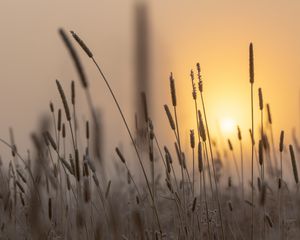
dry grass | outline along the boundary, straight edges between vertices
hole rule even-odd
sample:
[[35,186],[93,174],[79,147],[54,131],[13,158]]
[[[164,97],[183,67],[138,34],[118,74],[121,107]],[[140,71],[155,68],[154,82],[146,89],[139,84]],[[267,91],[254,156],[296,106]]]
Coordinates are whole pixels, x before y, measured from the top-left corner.
[[[191,103],[195,108],[195,124],[198,129],[189,129],[190,144],[187,149],[183,149],[178,112],[179,105],[175,87],[175,79],[172,72],[169,79],[172,109],[162,102],[174,139],[161,146],[147,106],[146,95],[142,92],[141,97],[144,114],[143,124],[146,133],[140,138],[134,138],[135,132],[130,128],[113,90],[91,51],[79,36],[72,31],[71,35],[99,71],[100,79],[104,81],[120,114],[136,156],[126,156],[120,147],[115,147],[115,174],[107,177],[105,165],[99,155],[99,122],[89,90],[93,83],[88,83],[80,59],[68,35],[60,28],[59,33],[71,56],[86,96],[92,119],[84,122],[78,121],[76,111],[75,81],[71,82],[71,96],[69,100],[60,82],[56,80],[57,87],[65,114],[50,101],[50,121],[42,122],[40,131],[31,136],[35,147],[25,158],[16,148],[11,129],[11,144],[0,138],[0,142],[11,150],[11,156],[6,159],[8,167],[0,163],[0,239],[153,239],[298,239],[300,234],[299,194],[298,187],[299,182],[296,155],[293,146],[289,145],[289,157],[285,146],[283,130],[278,139],[273,132],[270,105],[266,105],[268,121],[263,121],[264,108],[261,89],[258,90],[259,106],[253,107],[254,70],[253,45],[249,46],[249,57],[251,93],[251,112],[250,147],[242,136],[243,129],[237,126],[236,139],[228,140],[228,146],[216,145],[210,135],[209,121],[206,115],[206,107],[204,99],[204,84],[201,74],[200,63],[196,64],[198,85],[196,89],[194,70],[191,71],[192,90]],[[235,175],[224,169],[227,155],[221,153],[229,147],[235,166]],[[245,163],[251,161],[250,178],[246,178],[244,171]],[[240,163],[236,158],[236,150],[233,143],[237,140],[239,144]],[[260,126],[261,132],[258,137],[253,134],[255,126]],[[294,177],[294,183],[283,177],[283,172]],[[254,113],[261,114],[259,123],[254,122]],[[257,154],[258,170],[254,171],[254,158]],[[141,170],[143,179],[136,177]],[[258,141],[258,153],[254,143]],[[278,156],[281,162],[277,166]],[[284,161],[290,157],[291,161]]]

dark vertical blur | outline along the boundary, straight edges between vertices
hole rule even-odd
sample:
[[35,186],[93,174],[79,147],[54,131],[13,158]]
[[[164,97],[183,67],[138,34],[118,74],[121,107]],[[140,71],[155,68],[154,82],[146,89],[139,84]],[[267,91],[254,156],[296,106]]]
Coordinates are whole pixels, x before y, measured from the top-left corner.
[[[146,3],[137,3],[135,10],[135,47],[135,81],[136,93],[135,97],[136,101],[136,123],[137,137],[140,142],[145,134],[145,127],[144,123],[145,119],[143,106],[141,97],[141,93],[145,92],[147,98],[149,99],[150,93],[149,85],[150,86],[149,79],[150,81],[149,72],[149,25],[147,5]],[[149,100],[147,103],[149,109]]]

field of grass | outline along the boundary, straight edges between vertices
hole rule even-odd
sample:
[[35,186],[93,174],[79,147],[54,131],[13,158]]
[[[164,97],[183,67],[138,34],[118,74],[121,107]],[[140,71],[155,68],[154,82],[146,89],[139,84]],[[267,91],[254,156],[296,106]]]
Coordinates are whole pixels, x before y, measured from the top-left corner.
[[[190,75],[191,93],[190,103],[195,110],[193,115],[197,128],[190,130],[190,146],[184,150],[182,142],[182,134],[178,114],[175,75],[170,74],[170,93],[171,105],[161,103],[170,126],[166,126],[174,135],[170,142],[163,143],[159,141],[147,109],[147,97],[145,93],[140,94],[143,108],[142,118],[135,130],[130,128],[124,113],[110,84],[92,52],[75,32],[67,33],[60,28],[59,33],[78,74],[78,78],[87,100],[91,117],[89,121],[82,122],[77,118],[79,109],[76,108],[75,82],[70,82],[72,97],[67,99],[60,81],[56,80],[57,88],[62,102],[61,106],[55,106],[51,102],[49,112],[50,120],[42,122],[40,131],[32,135],[31,139],[35,147],[27,155],[20,152],[14,143],[0,139],[2,145],[11,149],[11,157],[4,160],[10,163],[0,165],[0,239],[121,239],[126,240],[147,239],[299,239],[300,234],[299,181],[297,166],[299,147],[295,138],[294,146],[286,141],[283,130],[279,134],[273,132],[270,106],[264,104],[262,90],[255,85],[253,44],[249,45],[249,93],[251,105],[252,124],[251,129],[240,129],[237,125],[236,136],[239,145],[236,149],[228,138],[228,155],[220,154],[224,151],[210,137],[210,124],[206,115],[205,94],[205,82],[202,78],[200,64],[196,64]],[[92,61],[99,72],[99,80],[105,82],[107,88],[100,91],[108,91],[111,96],[111,106],[117,108],[121,117],[113,121],[120,121],[124,124],[134,155],[127,157],[120,147],[116,146],[114,155],[118,162],[115,166],[115,174],[109,176],[101,157],[100,138],[100,125],[94,103],[90,93],[93,83],[87,80],[77,52],[83,50],[87,56],[86,60]],[[232,162],[232,171],[226,170],[225,159]],[[245,137],[253,138],[249,147],[244,143]],[[253,98],[259,98],[259,106],[253,106]],[[255,113],[260,120],[257,124],[253,119]],[[258,125],[261,132],[253,134]],[[77,129],[86,129],[82,133]],[[282,176],[290,176],[288,180]]]

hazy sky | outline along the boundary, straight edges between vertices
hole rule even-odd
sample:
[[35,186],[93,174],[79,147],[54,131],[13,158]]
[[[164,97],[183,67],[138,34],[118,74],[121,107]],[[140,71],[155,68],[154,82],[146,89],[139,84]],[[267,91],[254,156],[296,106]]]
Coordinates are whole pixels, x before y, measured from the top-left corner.
[[[189,74],[191,68],[199,61],[202,67],[205,92],[209,119],[215,131],[216,122],[229,117],[240,124],[247,137],[250,124],[248,61],[248,46],[250,41],[254,42],[255,58],[255,96],[257,96],[257,88],[262,87],[265,101],[271,104],[274,122],[275,136],[283,128],[290,132],[293,127],[299,126],[299,92],[300,84],[299,77],[300,55],[300,2],[295,0],[285,1],[265,0],[242,1],[238,0],[225,1],[163,1],[148,1],[150,23],[151,71],[153,112],[156,117],[154,120],[158,134],[163,140],[168,127],[162,105],[170,102],[168,77],[170,72],[174,74],[177,86],[180,112],[180,120],[184,125],[182,134],[186,139],[189,129],[194,123]],[[137,1],[73,1],[12,1],[0,1],[0,18],[1,40],[0,49],[0,99],[1,119],[0,136],[8,140],[8,127],[14,127],[17,142],[23,150],[31,145],[27,140],[30,132],[36,129],[41,115],[48,112],[48,104],[51,99],[57,106],[60,102],[54,80],[59,78],[68,93],[71,79],[75,79],[79,90],[80,85],[72,63],[57,33],[59,27],[78,32],[86,41],[101,64],[119,98],[128,118],[132,118],[133,112],[131,107],[134,102],[132,95],[134,88],[133,80],[134,60],[134,6]],[[93,89],[93,98],[103,113],[107,142],[112,143],[108,151],[125,136],[125,132],[103,83],[99,79],[94,67],[88,60],[85,55],[81,55]],[[88,117],[85,100],[80,89],[79,107],[81,121]]]

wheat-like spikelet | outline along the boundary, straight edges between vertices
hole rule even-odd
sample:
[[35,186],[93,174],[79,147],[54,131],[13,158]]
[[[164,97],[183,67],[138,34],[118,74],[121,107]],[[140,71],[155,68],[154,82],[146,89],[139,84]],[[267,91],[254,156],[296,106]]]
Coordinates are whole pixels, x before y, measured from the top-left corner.
[[200,92],[202,93],[203,91],[203,85],[201,73],[200,63],[197,63],[196,66],[197,70],[198,82],[198,87]]
[[78,149],[75,149],[75,169],[77,181],[80,182],[80,168],[79,157],[79,153]]
[[50,102],[49,106],[50,108],[50,110],[53,114],[54,112],[54,106],[52,102]]
[[60,133],[61,129],[62,120],[61,115],[61,109],[59,109],[58,112],[58,118],[57,125],[57,129]]
[[254,58],[253,49],[253,45],[254,44],[250,43],[249,50],[249,69],[250,83],[253,84],[254,82]]
[[196,88],[194,80],[194,73],[192,69],[190,73],[190,74],[192,85],[192,96],[195,101],[197,99],[197,95]]
[[190,130],[190,144],[192,149],[196,148],[195,147],[195,141],[194,130]]
[[74,31],[70,31],[73,37],[85,52],[88,56],[88,57],[93,58],[93,54],[92,53],[85,43],[82,40]]
[[197,202],[197,197],[195,197],[193,201],[192,210],[192,212],[194,212],[196,208]]
[[280,134],[280,139],[279,148],[280,152],[283,152],[284,146],[284,131],[282,130]]
[[52,202],[51,198],[48,198],[48,214],[49,220],[52,220]]
[[175,131],[175,123],[173,119],[172,115],[169,109],[168,105],[165,104],[164,107],[166,114],[168,118],[169,122],[170,125],[172,130]]
[[199,131],[201,137],[204,142],[206,141],[206,135],[205,128],[202,116],[200,110],[198,110],[199,127],[200,128]]
[[198,146],[198,169],[200,173],[203,171],[203,160],[202,149],[202,145],[199,141]]
[[89,125],[89,121],[86,121],[86,139],[89,139],[90,137]]
[[233,151],[233,147],[230,139],[227,139],[230,152],[231,151]]
[[47,130],[45,133],[44,133],[46,137],[50,143],[52,147],[55,151],[57,150],[57,146],[54,140],[51,135]]
[[237,126],[238,138],[240,141],[242,140],[242,136],[241,131],[239,126]]
[[258,90],[259,102],[259,106],[260,110],[263,110],[263,99],[262,90],[260,87]]
[[67,35],[63,29],[59,29],[59,33],[64,43],[70,54],[76,68],[82,84],[83,88],[88,88],[88,83],[80,60],[75,49],[69,39]]
[[75,83],[73,80],[71,83],[71,101],[72,105],[75,105]]
[[63,104],[66,116],[66,118],[69,122],[71,120],[71,116],[69,108],[65,94],[61,85],[59,81],[57,79],[56,81],[57,87],[61,97]]
[[270,106],[269,104],[266,104],[267,112],[268,120],[269,124],[272,124],[272,117],[271,113]]
[[121,161],[125,164],[126,160],[125,162],[125,159],[122,154],[118,147],[116,147],[115,150],[117,154]]
[[171,71],[169,79],[170,81],[170,89],[172,101],[172,104],[175,108],[177,105],[176,91],[175,86],[175,80],[174,80],[172,72]]
[[228,207],[231,212],[233,211],[233,209],[232,202],[230,201],[228,201]]
[[263,154],[264,156],[263,151],[263,141],[261,140],[259,140],[259,163],[262,167],[264,158]]
[[266,219],[268,224],[270,228],[273,228],[273,224],[274,225],[272,220],[269,214],[266,213],[265,215],[265,219]]
[[108,198],[111,186],[111,180],[109,180],[109,181],[106,188],[105,195],[106,200]]
[[291,159],[292,166],[294,177],[296,184],[300,183],[299,182],[299,180],[297,166],[294,152],[293,147],[292,145],[289,145],[289,147]]

